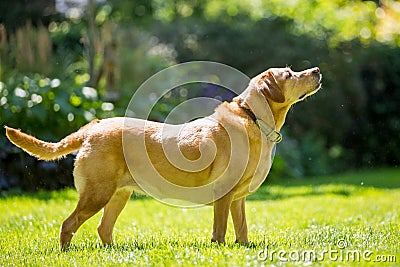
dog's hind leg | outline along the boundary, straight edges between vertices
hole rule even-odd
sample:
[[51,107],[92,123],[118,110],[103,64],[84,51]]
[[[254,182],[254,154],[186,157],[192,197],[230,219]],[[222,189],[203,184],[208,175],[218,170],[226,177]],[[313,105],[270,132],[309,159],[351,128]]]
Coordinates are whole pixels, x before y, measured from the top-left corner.
[[133,189],[127,186],[117,190],[114,194],[111,199],[104,208],[104,212],[100,223],[98,227],[98,233],[101,239],[103,244],[112,244],[113,240],[112,235],[114,226],[117,219],[119,215],[132,195]]
[[[91,181],[87,177],[85,184],[82,183],[77,187],[79,195],[79,200],[76,209],[72,213],[63,223],[61,227],[60,236],[60,249],[63,250],[69,247],[71,239],[81,225],[88,219],[94,215],[104,207],[110,200],[116,190],[116,186],[111,183],[103,182],[109,179],[96,179],[96,181]],[[78,185],[77,181],[79,179],[83,179],[83,176],[77,176],[78,172],[75,168],[74,174],[75,178],[78,178],[75,183]]]
[[108,194],[108,199],[104,192],[102,192],[103,196],[99,199],[95,197],[91,198],[86,195],[81,197],[78,203],[76,208],[73,212],[63,223],[61,227],[60,236],[60,249],[63,250],[69,247],[71,239],[81,225],[88,219],[94,215],[104,207],[110,199],[112,194]]

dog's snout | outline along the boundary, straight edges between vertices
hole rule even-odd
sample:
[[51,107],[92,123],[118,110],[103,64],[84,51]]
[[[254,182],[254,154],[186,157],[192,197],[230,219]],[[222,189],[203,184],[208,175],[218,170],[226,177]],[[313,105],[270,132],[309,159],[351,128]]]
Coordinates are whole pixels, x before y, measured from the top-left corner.
[[319,74],[320,72],[319,68],[317,67],[313,68],[311,71],[313,72],[311,73]]
[[299,73],[300,75],[299,74],[300,78],[302,76],[308,76],[313,75],[311,76],[320,75],[320,69],[317,67],[313,67],[315,68],[311,68],[303,71]]

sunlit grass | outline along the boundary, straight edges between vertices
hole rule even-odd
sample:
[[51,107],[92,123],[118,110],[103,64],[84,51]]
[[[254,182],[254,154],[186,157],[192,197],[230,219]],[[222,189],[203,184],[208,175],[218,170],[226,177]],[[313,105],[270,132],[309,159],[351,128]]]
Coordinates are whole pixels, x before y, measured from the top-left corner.
[[[326,266],[347,265],[360,266],[377,264],[366,260],[376,260],[379,255],[387,256],[386,261],[397,261],[387,264],[393,266],[400,263],[400,170],[380,170],[379,171],[355,173],[337,176],[300,180],[291,180],[264,186],[247,200],[247,210],[250,238],[253,242],[248,246],[241,246],[233,243],[234,239],[232,223],[228,225],[227,245],[210,244],[212,221],[212,208],[184,209],[169,207],[151,199],[134,199],[130,201],[116,224],[115,235],[116,246],[106,247],[100,245],[96,230],[101,214],[97,215],[81,227],[73,240],[73,244],[70,250],[62,253],[58,251],[58,232],[61,223],[75,207],[77,196],[75,190],[66,190],[59,192],[44,192],[32,195],[10,195],[0,199],[0,266],[113,266],[117,265],[136,266],[255,266],[281,264],[281,260],[289,260],[282,265],[299,265],[294,258],[305,251],[315,251],[318,257],[312,264]],[[358,251],[361,256],[360,261],[354,260],[345,253]],[[266,251],[270,257],[263,261],[259,259],[260,251]],[[325,254],[324,259],[320,254],[325,250],[339,253],[332,255]],[[277,252],[281,250],[287,253],[279,259]],[[310,265],[312,263],[302,261],[300,265]]]

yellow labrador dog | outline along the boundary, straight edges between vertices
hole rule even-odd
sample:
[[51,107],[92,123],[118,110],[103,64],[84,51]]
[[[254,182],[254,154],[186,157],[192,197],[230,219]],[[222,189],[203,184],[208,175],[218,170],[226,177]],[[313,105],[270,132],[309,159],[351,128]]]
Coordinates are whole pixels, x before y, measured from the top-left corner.
[[[317,67],[296,73],[289,68],[272,68],[251,79],[245,91],[230,102],[219,105],[211,116],[190,122],[177,130],[176,126],[131,118],[112,118],[93,121],[56,143],[48,143],[9,127],[5,127],[7,136],[10,141],[30,154],[42,160],[53,160],[77,150],[74,172],[75,186],[79,194],[79,200],[76,208],[61,226],[60,239],[60,249],[68,248],[73,235],[86,220],[104,208],[104,212],[98,228],[98,234],[104,244],[112,244],[112,231],[117,218],[134,191],[161,192],[161,197],[165,187],[147,182],[155,177],[147,168],[153,168],[157,174],[172,184],[185,188],[196,187],[208,188],[198,194],[192,193],[189,201],[212,205],[214,209],[214,219],[212,241],[221,243],[225,241],[225,237],[229,212],[231,213],[237,242],[248,243],[248,235],[245,213],[245,198],[259,187],[266,177],[271,166],[271,156],[274,145],[281,140],[280,130],[283,125],[288,111],[293,104],[316,92],[320,88],[322,75]],[[191,162],[197,162],[192,169],[187,169],[179,167],[179,157],[169,156],[164,151],[170,145],[177,147],[176,152]],[[165,189],[165,198],[183,198],[188,197],[176,191]],[[201,164],[195,160],[205,158]],[[214,151],[208,157],[207,150]],[[200,199],[208,194],[210,198]],[[124,153],[126,149],[134,153]],[[211,188],[203,187],[211,184]],[[143,140],[145,144],[140,148]],[[196,164],[202,165],[198,169]]]

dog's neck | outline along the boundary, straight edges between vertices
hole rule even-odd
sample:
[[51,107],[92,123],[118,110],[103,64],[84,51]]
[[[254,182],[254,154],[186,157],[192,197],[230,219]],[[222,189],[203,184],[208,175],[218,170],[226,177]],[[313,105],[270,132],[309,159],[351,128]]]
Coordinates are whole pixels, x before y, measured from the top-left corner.
[[275,122],[275,126],[277,131],[280,131],[285,122],[286,117],[288,112],[290,108],[290,106],[284,105],[268,100],[269,105],[271,109]]
[[269,125],[274,126],[276,131],[280,131],[285,121],[286,116],[290,108],[290,106],[283,105],[266,99],[253,88],[252,88],[250,83],[248,88],[241,94],[233,99],[232,101],[237,103],[240,107],[251,111],[255,116],[257,118],[263,121]]

